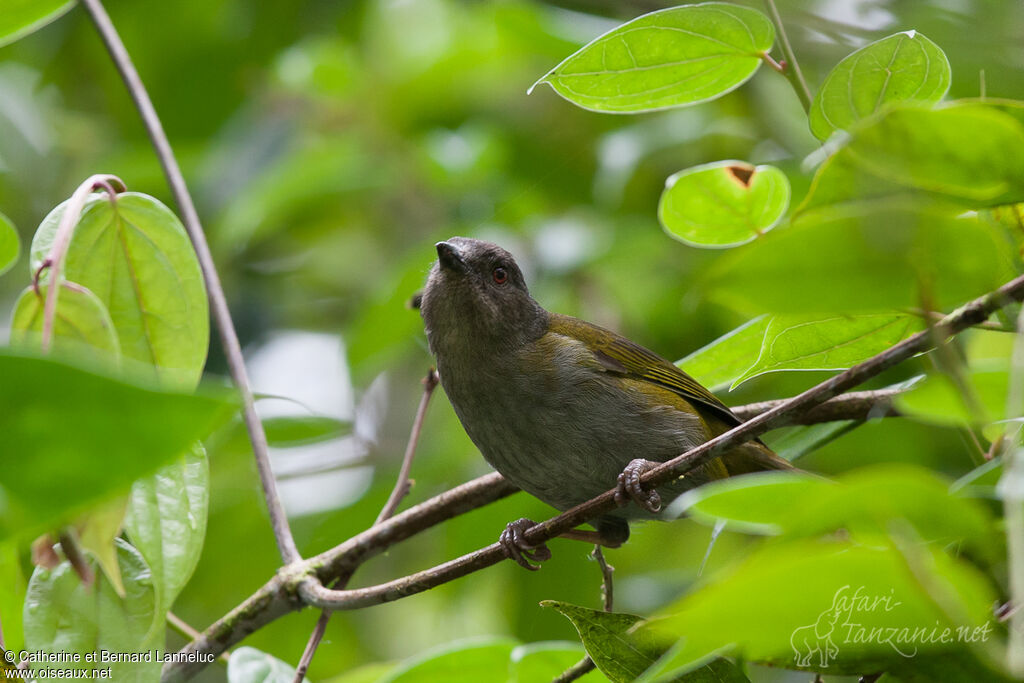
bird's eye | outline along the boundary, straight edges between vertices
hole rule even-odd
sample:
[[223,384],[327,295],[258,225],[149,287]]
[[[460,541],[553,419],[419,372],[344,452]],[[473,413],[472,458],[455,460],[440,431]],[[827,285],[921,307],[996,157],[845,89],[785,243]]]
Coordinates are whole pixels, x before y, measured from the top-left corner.
[[501,267],[496,267],[493,271],[492,275],[495,283],[500,285],[505,283],[508,279],[508,275],[506,270]]

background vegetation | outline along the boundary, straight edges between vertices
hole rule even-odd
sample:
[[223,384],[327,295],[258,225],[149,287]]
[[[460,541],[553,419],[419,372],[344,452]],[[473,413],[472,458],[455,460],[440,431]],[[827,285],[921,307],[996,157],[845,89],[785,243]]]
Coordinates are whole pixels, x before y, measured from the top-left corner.
[[[572,106],[545,86],[525,94],[536,79],[598,34],[659,5],[648,3],[392,0],[247,3],[234,0],[110,2],[109,9],[147,85],[198,203],[250,364],[255,391],[301,401],[260,400],[264,416],[303,415],[309,409],[351,425],[340,437],[272,452],[300,552],[313,555],[370,526],[392,488],[420,391],[419,379],[431,364],[418,314],[405,305],[425,279],[438,240],[459,234],[499,241],[521,258],[534,296],[548,308],[614,328],[669,358],[681,358],[768,309],[717,286],[713,273],[724,253],[693,248],[665,236],[655,210],[667,176],[685,168],[726,158],[774,164],[787,175],[796,207],[813,177],[802,161],[819,147],[789,81],[765,67],[741,88],[708,104],[629,117],[600,115]],[[133,188],[174,206],[130,99],[80,7],[0,52],[0,208],[18,229],[24,249],[14,272],[0,279],[0,310],[9,311],[26,283],[28,247],[38,222],[92,172],[114,172]],[[489,636],[521,643],[579,640],[570,621],[538,602],[551,599],[600,608],[600,573],[581,543],[552,541],[553,559],[536,575],[507,562],[406,600],[333,616],[308,676],[324,681],[360,666],[385,667],[462,639]],[[953,69],[948,99],[988,96],[1024,99],[1024,7],[1015,1],[841,2],[791,0],[779,5],[812,91],[851,50],[901,30],[916,29],[943,48]],[[230,423],[206,441],[211,473],[209,521],[199,564],[174,605],[175,614],[202,630],[263,584],[280,566],[248,443],[240,424]],[[977,465],[976,446],[962,428],[908,418],[867,423],[801,459],[801,467],[830,475],[877,463],[914,463],[956,479]],[[616,611],[649,614],[695,584],[711,527],[684,520],[638,526],[627,547],[607,553],[616,570]],[[541,520],[553,511],[519,493],[415,537],[359,570],[352,585],[369,585],[434,565],[494,541],[507,521],[524,516]],[[441,394],[430,407],[413,475],[412,504],[488,471]],[[244,642],[294,665],[319,613],[307,610],[286,616]],[[764,374],[721,396],[730,404],[791,396],[830,375],[824,372]],[[718,541],[703,571],[712,573],[759,547],[760,538],[727,530]],[[913,360],[877,380],[882,387],[922,373],[930,365]],[[227,372],[215,337],[205,369],[215,383]],[[806,680],[811,675],[753,667],[762,681]],[[800,281],[819,291],[848,286],[823,273]],[[27,544],[5,560],[31,575]],[[14,630],[10,601],[0,604],[7,639]],[[197,680],[224,680],[224,668],[213,664]],[[187,642],[168,632],[169,650]],[[961,297],[940,301],[948,311]]]

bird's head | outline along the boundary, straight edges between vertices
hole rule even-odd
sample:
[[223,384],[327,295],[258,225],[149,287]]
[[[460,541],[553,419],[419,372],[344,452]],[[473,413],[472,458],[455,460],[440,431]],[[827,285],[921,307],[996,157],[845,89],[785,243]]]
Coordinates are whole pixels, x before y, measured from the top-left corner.
[[454,237],[436,244],[438,259],[432,268],[422,297],[421,310],[432,349],[436,353],[452,344],[474,345],[494,347],[514,347],[537,338],[546,330],[548,317],[543,308],[530,296],[521,271],[514,258],[508,251],[492,243],[461,237]]

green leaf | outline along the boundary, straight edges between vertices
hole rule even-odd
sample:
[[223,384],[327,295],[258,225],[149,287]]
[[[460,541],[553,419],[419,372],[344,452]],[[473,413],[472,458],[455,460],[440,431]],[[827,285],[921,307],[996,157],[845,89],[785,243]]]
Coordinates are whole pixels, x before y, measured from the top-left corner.
[[[163,619],[156,619],[156,601],[149,568],[140,554],[120,538],[117,542],[119,565],[125,588],[125,598],[120,597],[102,573],[96,575],[95,586],[86,588],[66,560],[52,570],[37,567],[29,583],[25,603],[24,617],[26,648],[55,654],[80,653],[83,662],[60,663],[59,667],[69,669],[112,668],[111,680],[149,683],[159,678],[160,664],[151,655],[150,662],[117,662],[105,664],[84,661],[86,653],[148,653],[163,639]],[[40,664],[41,668],[54,665]]]
[[17,544],[12,542],[0,543],[0,622],[2,626],[5,649],[15,652],[22,649],[24,644],[22,614],[27,584],[22,569]]
[[814,208],[898,193],[920,195],[975,208],[995,207],[1024,201],[1024,124],[1015,117],[996,108],[967,101],[947,105],[934,110],[911,104],[899,105],[854,127],[847,143],[819,168],[807,197],[796,213]]
[[[206,359],[209,337],[208,305],[202,276],[191,244],[178,218],[165,206],[154,198],[139,193],[124,193],[117,196],[116,206],[104,195],[95,195],[87,204],[77,225],[65,260],[64,277],[91,290],[107,307],[118,334],[123,355],[142,364],[155,366],[159,377],[173,387],[193,388],[199,380]],[[37,231],[31,247],[30,266],[35,273],[50,248],[60,219],[66,206],[66,201],[54,209],[44,220]]]
[[780,535],[789,526],[795,508],[818,496],[824,495],[824,490],[837,484],[823,478],[800,472],[768,472],[750,476],[732,477],[693,489],[672,503],[669,514],[673,516],[685,515],[711,526],[725,520],[728,529],[749,533]]
[[[116,368],[120,355],[120,345],[114,325],[105,306],[91,291],[77,284],[64,281],[58,294],[52,333],[52,352],[71,360],[80,359],[84,362],[99,364],[108,368]],[[28,350],[40,349],[45,302],[49,285],[41,285],[38,295],[32,286],[24,290],[15,305],[11,323],[11,346]]]
[[841,437],[863,423],[855,420],[844,420],[818,424],[794,426],[784,431],[780,436],[774,434],[766,438],[769,446],[778,455],[789,462],[793,462],[806,455]]
[[75,4],[74,0],[0,0],[0,47],[13,42],[39,29],[58,18],[72,8]]
[[[13,224],[4,214],[0,213],[0,274],[6,272],[16,261],[20,252],[20,243],[18,234]],[[4,18],[0,18],[0,24],[1,26]]]
[[912,527],[917,538],[929,543],[967,545],[976,556],[992,563],[1002,557],[1002,542],[994,519],[978,501],[951,493],[949,483],[926,469],[904,465],[881,465],[854,470],[833,482],[801,473],[761,473],[714,482],[687,492],[672,507],[710,526],[724,520],[730,528],[752,533],[779,534],[791,537],[814,537],[842,530],[850,534],[885,534],[897,524]]
[[146,559],[153,572],[160,609],[164,611],[170,608],[197,565],[205,537],[209,495],[209,469],[205,449],[198,442],[183,456],[164,466],[155,473],[134,482],[129,499],[128,513],[125,522],[125,530],[129,538]]
[[454,642],[428,651],[399,666],[387,676],[381,679],[381,683],[423,683],[437,681],[453,683],[471,683],[493,679],[497,673],[499,679],[504,679],[509,666],[511,653],[519,643],[509,638],[486,637]]
[[802,215],[790,225],[726,255],[709,272],[703,286],[719,300],[745,312],[806,313],[865,313],[919,306],[923,281],[938,308],[951,307],[993,290],[1014,276],[1012,251],[999,230],[971,216],[958,217],[912,205],[880,204],[841,211],[815,212]]
[[854,52],[841,61],[829,74],[814,98],[809,116],[810,129],[819,139],[824,140],[837,130],[847,130],[857,121],[871,115],[890,102],[909,100],[933,103],[939,101],[948,91],[951,79],[950,67],[945,54],[938,46],[922,34],[912,30],[893,35],[870,44]]
[[762,63],[762,56],[774,43],[774,29],[767,17],[755,10],[731,4],[713,2],[655,11],[628,22],[599,37],[566,59],[537,82],[549,84],[560,96],[581,107],[599,112],[634,113],[694,104],[720,97],[747,81]]
[[586,653],[579,643],[556,641],[541,641],[518,646],[510,653],[510,662],[509,683],[531,683],[535,681],[551,681],[581,660]]
[[641,628],[673,649],[639,680],[652,681],[692,669],[708,657],[726,650],[741,653],[745,658],[791,668],[808,668],[838,674],[884,670],[904,657],[951,649],[928,635],[962,627],[954,642],[962,642],[973,636],[980,640],[994,638],[995,623],[989,609],[997,597],[985,577],[971,566],[950,558],[933,546],[902,541],[899,547],[877,536],[860,543],[841,540],[777,540],[767,542],[740,563],[715,576],[709,576],[699,588],[664,608]]
[[788,370],[843,370],[883,351],[899,342],[911,333],[915,317],[906,314],[877,314],[848,315],[820,318],[805,316],[777,316],[769,323],[759,355],[754,364],[734,381],[733,388],[754,377],[767,373]]
[[934,110],[908,105],[892,109],[865,126],[857,128],[848,145],[849,152],[862,167],[881,178],[919,189],[966,200],[977,206],[994,206],[1024,201],[1024,125],[1008,114],[982,104],[954,104]]
[[746,243],[771,229],[781,219],[789,205],[790,185],[784,173],[777,168],[766,165],[755,166],[739,161],[720,161],[680,171],[669,178],[659,204],[659,220],[669,235],[689,245],[701,247],[730,247]]
[[664,646],[649,637],[635,637],[629,630],[642,621],[642,617],[630,614],[599,611],[559,601],[546,600],[540,603],[542,607],[551,607],[570,620],[578,632],[586,650],[602,673],[615,683],[625,683],[633,680],[656,661],[664,653]]
[[233,410],[233,403],[222,394],[187,394],[156,390],[119,381],[47,359],[22,356],[3,350],[0,355],[0,428],[5,444],[0,450],[0,540],[14,534],[24,537],[66,520],[89,505],[128,489],[133,481],[155,470],[224,422]]
[[[630,683],[651,666],[664,654],[666,647],[647,631],[636,631],[634,627],[643,622],[643,618],[632,614],[599,611],[559,601],[547,600],[540,603],[544,607],[549,607],[566,616],[577,630],[588,653],[599,670],[614,683]],[[726,660],[718,659],[673,680],[679,683],[745,683],[749,681],[736,666]]]
[[1009,386],[1009,374],[1005,368],[993,369],[972,369],[963,374],[970,397],[965,397],[964,389],[946,375],[932,374],[910,391],[896,397],[895,404],[901,413],[929,422],[947,426],[966,425],[982,425],[1006,417],[1006,402]]
[[[233,650],[228,663],[227,678],[228,683],[293,683],[296,672],[294,667],[266,653],[249,646],[242,646]],[[308,682],[307,678],[303,677],[303,682]]]
[[752,360],[756,358],[761,348],[766,330],[771,319],[769,316],[758,316],[678,361],[676,365],[712,390],[728,386],[748,368]]
[[124,597],[125,589],[120,573],[115,541],[121,532],[127,504],[127,496],[117,496],[111,500],[96,506],[76,521],[75,526],[78,532],[78,541],[80,546],[91,553],[119,596]]
[[319,442],[337,438],[344,436],[351,432],[352,426],[350,422],[326,416],[274,417],[263,420],[269,446],[285,448]]

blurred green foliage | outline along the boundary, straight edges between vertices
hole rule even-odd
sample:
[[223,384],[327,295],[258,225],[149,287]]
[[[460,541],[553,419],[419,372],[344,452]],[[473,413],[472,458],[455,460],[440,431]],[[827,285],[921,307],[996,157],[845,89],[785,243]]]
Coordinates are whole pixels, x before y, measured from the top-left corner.
[[[334,473],[372,467],[372,481],[330,509],[292,519],[301,553],[318,553],[372,524],[392,486],[429,357],[418,315],[404,306],[424,280],[436,241],[460,233],[499,241],[521,258],[534,296],[548,308],[609,326],[670,358],[680,358],[783,300],[803,314],[830,270],[808,271],[813,252],[789,249],[777,230],[756,257],[696,250],[666,238],[655,212],[666,178],[684,168],[727,158],[772,164],[785,172],[798,207],[812,181],[800,162],[818,147],[787,81],[763,68],[744,86],[711,104],[629,118],[601,116],[572,107],[543,86],[527,97],[528,86],[587,41],[655,6],[645,0],[624,3],[422,0],[247,2],[237,0],[111,1],[108,6],[156,105],[195,194],[244,344],[252,350],[281,330],[313,330],[342,338],[356,397],[368,395],[372,380],[385,372],[388,390],[359,458],[333,466]],[[0,207],[28,245],[36,225],[88,175],[115,172],[132,188],[171,203],[163,178],[128,96],[80,7],[42,30],[0,50]],[[547,598],[598,608],[600,573],[580,543],[554,541],[554,560],[535,576],[508,562],[409,599],[333,617],[309,674],[322,681],[364,664],[405,660],[438,645],[485,633],[514,656],[516,643],[577,639],[571,623],[536,603]],[[986,96],[1024,98],[1024,50],[1015,31],[1024,21],[1024,7],[1012,0],[898,3],[779,2],[812,91],[851,50],[908,27],[921,31],[944,50],[952,67],[951,98]],[[203,629],[264,583],[280,565],[248,446],[231,424],[208,442],[211,487],[208,529],[199,564],[173,608],[186,622]],[[695,582],[709,538],[709,528],[686,521],[640,525],[625,548],[607,553],[616,568],[617,610],[649,614]],[[830,474],[878,462],[916,463],[957,477],[971,470],[976,447],[958,430],[909,420],[870,422],[799,461],[807,468]],[[546,518],[552,510],[520,493],[409,540],[359,570],[352,585],[365,585],[419,570],[490,543],[511,518]],[[441,394],[430,408],[414,472],[413,503],[487,470]],[[317,615],[309,610],[283,618],[244,641],[288,663],[297,663]],[[731,404],[792,395],[827,376],[823,371],[759,375],[724,397]],[[963,250],[948,254],[951,266],[1000,281],[1012,251],[986,226],[970,223],[971,239],[980,235],[992,257],[963,264]],[[728,530],[716,542],[705,573],[729,566],[759,541]],[[985,288],[957,279],[939,293],[946,307]],[[9,275],[0,280],[0,295],[10,312],[25,281]],[[879,387],[920,373],[928,364],[913,361],[876,380]],[[892,261],[861,270],[862,282],[873,283],[902,264]],[[915,304],[907,275],[884,303]],[[214,378],[226,371],[215,339],[206,370]],[[806,278],[804,300],[787,294],[794,271]],[[225,680],[224,668],[212,664],[197,680]],[[873,259],[849,249],[854,265],[870,266]],[[291,450],[280,450],[274,464],[288,468]],[[1015,135],[1009,111],[996,122]],[[852,300],[839,290],[830,301],[845,306]],[[24,550],[17,559],[25,576],[31,568]],[[13,253],[2,233],[0,260]],[[169,633],[169,648],[185,642]]]

